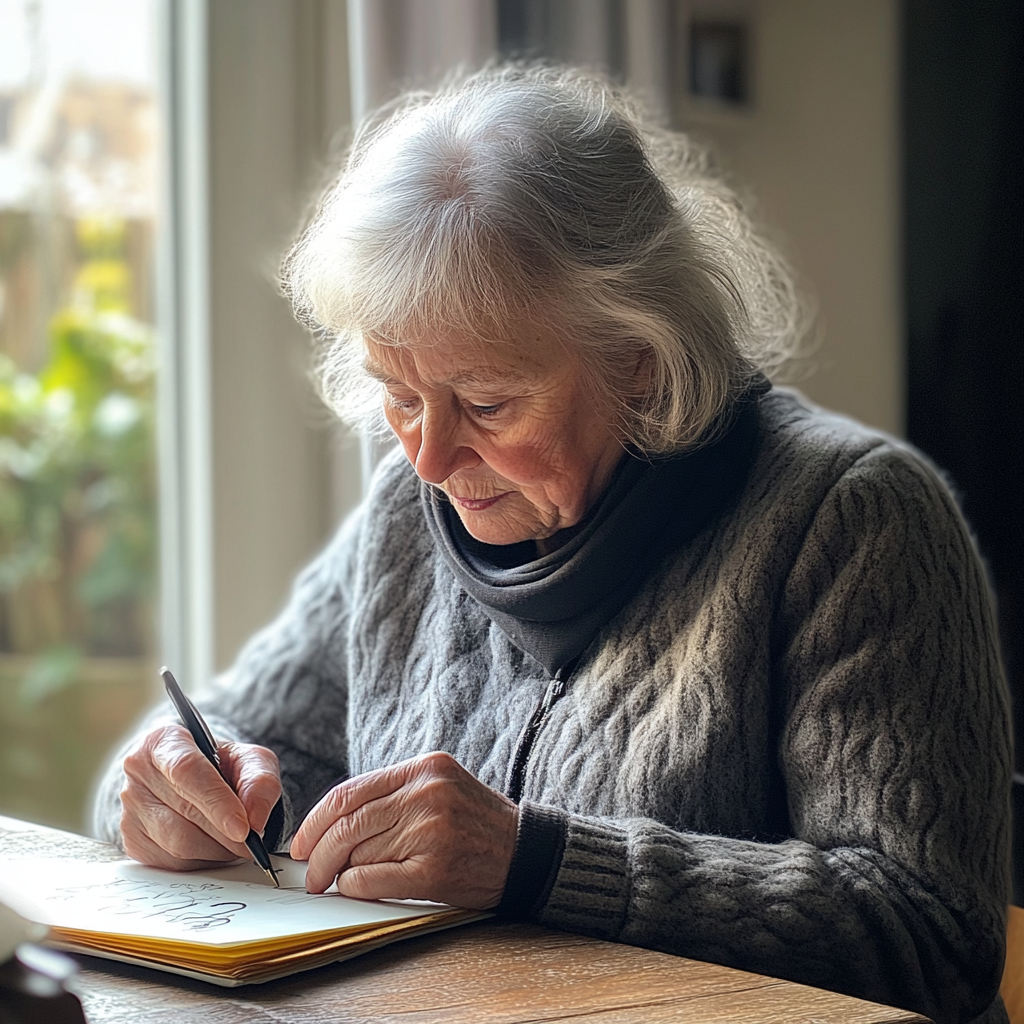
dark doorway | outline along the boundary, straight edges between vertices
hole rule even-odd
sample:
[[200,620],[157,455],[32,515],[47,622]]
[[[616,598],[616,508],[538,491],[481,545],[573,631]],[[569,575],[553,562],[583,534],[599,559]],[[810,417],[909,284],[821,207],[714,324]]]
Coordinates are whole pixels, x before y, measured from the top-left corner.
[[1024,224],[1022,214],[1024,97],[1022,93],[1022,43],[1024,39],[1024,0],[904,0],[903,85],[905,250],[909,438],[951,475],[987,562],[998,599],[1002,643],[1015,709],[1017,783],[1014,787],[1014,903],[1024,904],[1024,680],[1022,676],[1022,586],[1024,582],[1024,394],[1024,333],[1021,328]]

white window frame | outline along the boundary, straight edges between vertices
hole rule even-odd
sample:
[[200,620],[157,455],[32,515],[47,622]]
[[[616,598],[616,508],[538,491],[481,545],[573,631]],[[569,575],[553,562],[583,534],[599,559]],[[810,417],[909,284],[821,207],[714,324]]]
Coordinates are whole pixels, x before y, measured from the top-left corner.
[[160,589],[160,656],[194,690],[213,670],[211,438],[210,427],[208,167],[207,136],[207,0],[160,0],[156,19],[159,56],[159,97],[165,157],[157,246],[158,446]]
[[271,273],[336,130],[349,121],[346,0],[215,0],[160,0],[161,97],[166,154],[158,265],[158,386],[161,591],[160,653],[190,691],[201,691],[217,671],[226,668],[245,639],[272,618],[285,601],[293,576],[322,544],[361,491],[358,446],[340,446],[302,376],[301,356],[307,341],[276,294]]

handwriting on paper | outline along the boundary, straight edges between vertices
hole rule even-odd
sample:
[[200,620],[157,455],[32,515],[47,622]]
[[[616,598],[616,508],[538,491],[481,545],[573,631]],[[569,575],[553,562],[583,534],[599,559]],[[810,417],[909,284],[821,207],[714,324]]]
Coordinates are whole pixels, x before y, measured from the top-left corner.
[[411,918],[445,908],[350,900],[336,893],[307,894],[304,884],[306,864],[274,858],[275,867],[281,870],[282,889],[271,887],[253,863],[242,863],[203,873],[184,874],[157,869],[133,862],[83,863],[72,857],[6,862],[0,877],[0,898],[29,920],[65,930],[194,942],[218,947],[323,931],[349,930]]
[[104,883],[57,887],[48,902],[76,900],[79,896],[99,897],[96,907],[99,912],[160,921],[177,925],[187,931],[204,931],[230,924],[235,916],[246,909],[247,903],[224,898],[224,886],[209,882],[174,882],[170,883],[118,877]]
[[0,857],[5,863],[26,860],[35,862],[42,858],[63,858],[72,857],[81,862],[111,862],[123,859],[123,853],[113,846],[80,836],[0,816]]

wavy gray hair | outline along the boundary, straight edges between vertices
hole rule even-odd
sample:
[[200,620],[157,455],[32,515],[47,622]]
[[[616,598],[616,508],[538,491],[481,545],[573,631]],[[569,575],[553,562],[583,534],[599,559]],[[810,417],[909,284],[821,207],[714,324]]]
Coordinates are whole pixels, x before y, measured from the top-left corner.
[[706,152],[685,136],[653,128],[620,90],[595,75],[569,69],[505,64],[472,74],[430,93],[412,92],[373,115],[358,129],[339,178],[325,193],[311,221],[282,264],[282,286],[297,316],[319,336],[317,371],[324,399],[339,416],[359,428],[380,422],[380,385],[362,370],[363,336],[402,346],[452,331],[486,340],[510,339],[519,325],[541,326],[581,353],[592,392],[616,409],[621,440],[652,456],[682,451],[703,437],[758,370],[773,373],[794,356],[806,321],[787,265],[757,233],[736,194],[713,172]]

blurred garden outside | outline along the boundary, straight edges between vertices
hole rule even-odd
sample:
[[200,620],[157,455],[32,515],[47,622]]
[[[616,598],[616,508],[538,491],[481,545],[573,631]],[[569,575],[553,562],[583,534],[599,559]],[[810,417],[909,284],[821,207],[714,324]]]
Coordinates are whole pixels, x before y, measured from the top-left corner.
[[[0,82],[0,812],[81,830],[91,782],[108,749],[153,699],[157,556],[153,308],[152,290],[155,206],[155,99],[151,83],[119,75],[116,53],[106,63],[94,50],[105,42],[148,48],[147,21],[136,16],[150,4],[135,4],[135,33],[124,31],[125,4],[84,0],[74,16],[92,15],[89,33],[79,32],[81,43],[92,47],[87,61],[76,63],[63,18],[71,8],[67,3],[0,0],[0,30],[21,32],[22,72]],[[5,62],[8,72],[21,54],[14,49]]]

